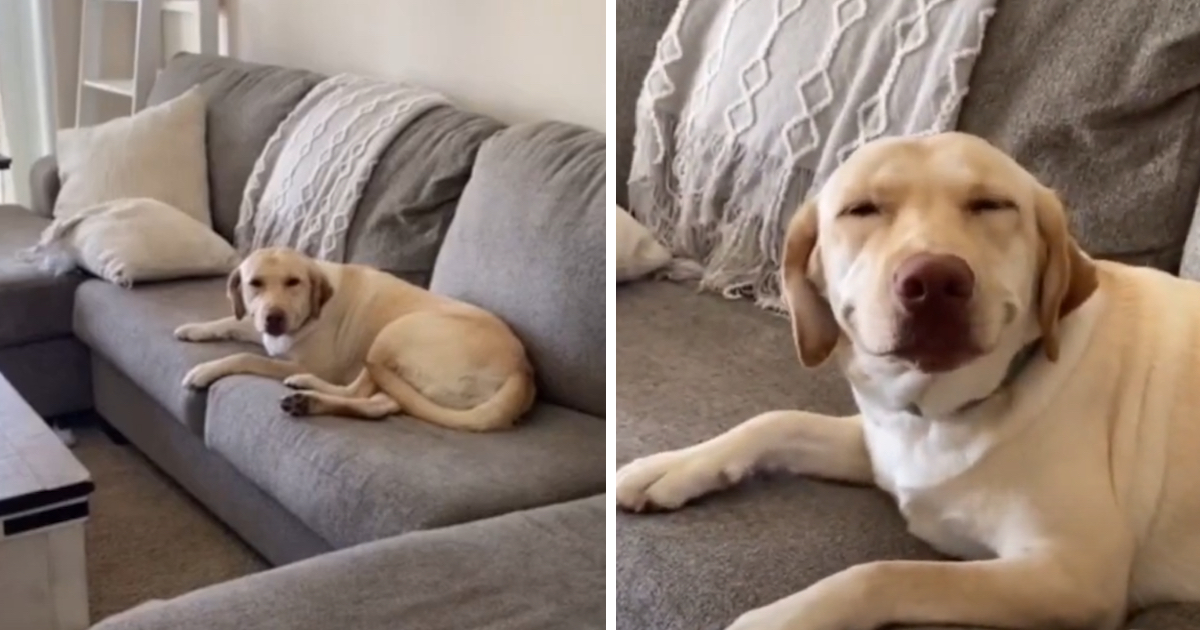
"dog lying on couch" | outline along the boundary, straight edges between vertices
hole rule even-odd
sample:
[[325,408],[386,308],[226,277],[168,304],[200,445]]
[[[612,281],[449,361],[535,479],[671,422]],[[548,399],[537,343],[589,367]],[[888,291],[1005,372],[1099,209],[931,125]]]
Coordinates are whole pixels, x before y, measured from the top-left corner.
[[293,415],[337,414],[373,420],[402,411],[420,419],[456,429],[482,431],[511,427],[532,406],[536,393],[531,366],[522,343],[502,320],[481,308],[432,293],[377,269],[313,260],[292,249],[270,248],[252,252],[229,277],[228,294],[235,315],[215,321],[185,324],[174,331],[178,339],[194,342],[229,340],[261,343],[270,357],[244,352],[198,365],[185,375],[184,386],[200,389],[229,374],[254,374],[279,380],[299,391],[281,398],[281,408]]
[[1130,610],[1156,603],[1200,599],[1200,285],[1155,270],[1090,259],[1072,239],[1060,199],[1013,160],[978,137],[950,134],[874,141],[855,152],[789,223],[782,265],[782,282],[799,360],[811,368],[833,357],[851,385],[860,415],[842,418],[800,411],[767,412],[701,444],[635,460],[617,472],[616,501],[625,510],[672,509],[766,469],[879,486],[894,497],[912,533],[959,561],[883,561],[851,567],[780,601],[746,613],[731,626],[737,630],[866,630],[894,624],[941,624],[1006,628],[1118,628]]

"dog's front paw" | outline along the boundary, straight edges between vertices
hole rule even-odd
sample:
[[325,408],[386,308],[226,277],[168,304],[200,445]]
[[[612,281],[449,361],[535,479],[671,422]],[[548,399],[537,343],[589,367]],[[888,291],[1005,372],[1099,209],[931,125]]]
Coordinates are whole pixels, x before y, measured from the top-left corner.
[[313,400],[311,396],[305,393],[298,392],[283,396],[280,400],[280,407],[284,412],[293,417],[298,417],[312,415]]
[[704,445],[691,448],[664,452],[635,460],[620,469],[616,475],[616,499],[618,507],[635,512],[678,509],[691,500],[723,487],[735,480],[724,472],[720,463]]
[[204,333],[204,326],[201,324],[194,323],[190,324],[185,324],[181,325],[174,330],[174,336],[177,340],[192,342],[204,341],[208,338]]
[[193,389],[203,389],[209,387],[213,382],[226,375],[224,371],[209,363],[205,363],[196,366],[187,372],[183,379],[182,383],[185,387]]

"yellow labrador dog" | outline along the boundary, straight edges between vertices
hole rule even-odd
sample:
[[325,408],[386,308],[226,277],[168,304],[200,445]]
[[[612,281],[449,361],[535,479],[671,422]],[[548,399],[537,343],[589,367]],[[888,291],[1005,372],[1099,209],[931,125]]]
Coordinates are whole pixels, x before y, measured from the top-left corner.
[[484,431],[509,427],[530,408],[535,397],[533,373],[523,345],[503,321],[483,309],[429,292],[386,273],[368,267],[315,261],[291,249],[275,248],[254,251],[229,277],[228,292],[235,316],[210,322],[181,325],[174,333],[178,339],[196,342],[222,340],[260,342],[270,356],[242,353],[198,365],[185,376],[184,386],[203,389],[221,377],[236,374],[253,374],[281,380],[288,386],[302,391],[281,398],[282,409],[293,415],[337,414],[374,419],[402,411],[420,419],[461,430]]
[[851,385],[860,415],[841,418],[795,410],[764,413],[707,442],[633,461],[617,473],[616,500],[625,510],[672,509],[766,468],[880,487],[894,497],[914,534],[961,561],[883,561],[851,567],[780,601],[743,614],[731,627],[737,630],[868,630],[891,624],[943,624],[1005,628],[1117,629],[1129,611],[1151,603],[1200,600],[1200,285],[1161,272],[1089,259],[1071,238],[1061,201],[1013,160],[978,137],[954,133],[872,142],[852,155],[789,224],[781,273],[799,359],[809,367],[833,358]]

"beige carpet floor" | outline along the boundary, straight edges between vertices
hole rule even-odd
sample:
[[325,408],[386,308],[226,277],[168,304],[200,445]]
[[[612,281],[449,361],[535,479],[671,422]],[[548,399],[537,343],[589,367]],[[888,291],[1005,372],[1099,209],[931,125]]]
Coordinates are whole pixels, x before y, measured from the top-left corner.
[[96,488],[91,500],[91,517],[87,524],[86,543],[90,606],[94,622],[148,600],[174,597],[185,592],[259,571],[268,566],[260,557],[131,446],[117,446],[96,428],[76,429],[78,442],[72,451],[93,475]]

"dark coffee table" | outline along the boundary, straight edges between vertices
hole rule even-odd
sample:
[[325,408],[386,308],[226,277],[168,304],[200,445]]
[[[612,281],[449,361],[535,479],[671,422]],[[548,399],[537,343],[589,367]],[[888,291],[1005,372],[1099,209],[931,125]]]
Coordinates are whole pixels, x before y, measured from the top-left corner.
[[83,630],[89,626],[84,537],[84,524],[89,512],[88,498],[94,488],[89,473],[46,423],[22,398],[6,379],[0,374],[0,628],[34,628],[50,630]]

